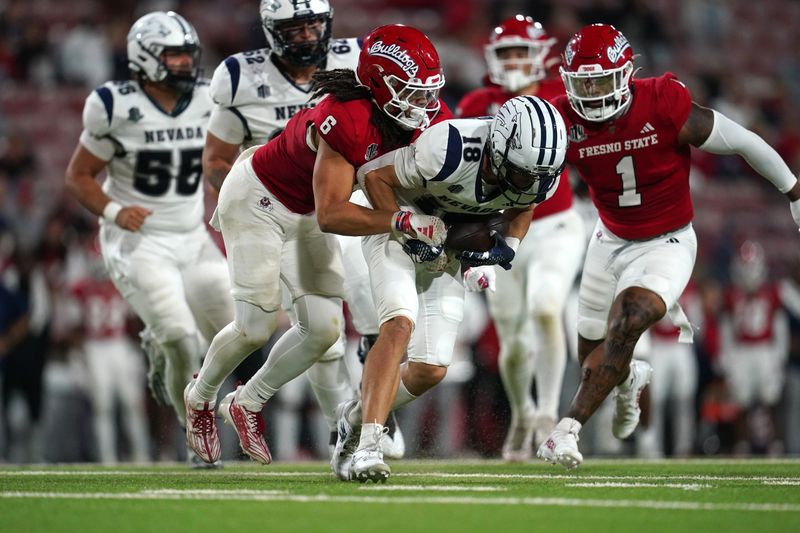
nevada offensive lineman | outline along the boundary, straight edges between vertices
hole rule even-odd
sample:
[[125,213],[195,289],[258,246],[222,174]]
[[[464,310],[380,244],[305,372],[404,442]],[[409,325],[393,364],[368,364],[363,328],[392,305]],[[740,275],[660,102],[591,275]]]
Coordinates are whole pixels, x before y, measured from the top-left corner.
[[789,198],[792,217],[800,226],[800,184],[780,157],[762,138],[717,112],[694,103],[687,88],[669,72],[657,78],[634,79],[633,51],[627,39],[611,25],[597,24],[584,27],[568,42],[561,71],[567,94],[553,102],[565,118],[571,142],[566,157],[586,181],[600,217],[588,248],[579,293],[578,348],[583,380],[567,412],[538,451],[538,457],[573,469],[583,461],[577,446],[578,432],[606,397],[616,386],[612,431],[617,438],[627,438],[639,424],[639,395],[649,381],[652,369],[645,361],[632,360],[632,350],[641,334],[666,314],[682,329],[681,340],[691,341],[691,327],[677,301],[691,276],[696,254],[696,237],[691,224],[693,209],[689,192],[690,146],[718,154],[738,154]]
[[[533,208],[553,193],[563,167],[567,143],[565,125],[553,106],[538,98],[525,96],[505,102],[494,121],[488,118],[447,121],[427,129],[412,145],[380,157],[359,169],[358,177],[375,209],[434,214],[449,224],[502,211],[510,226],[505,236],[494,234],[494,246],[487,252],[468,251],[452,254],[415,240],[384,233],[365,236],[363,246],[381,324],[380,334],[366,365],[362,402],[351,401],[338,408],[340,435],[334,455],[334,471],[340,479],[386,481],[391,470],[384,461],[381,441],[388,412],[411,402],[443,379],[451,360],[458,327],[463,317],[464,285],[475,291],[494,287],[496,263],[509,270],[516,250],[528,229]],[[380,363],[377,375],[369,376],[371,358]],[[399,364],[408,345],[408,363]]]
[[[444,82],[434,47],[420,31],[400,25],[379,27],[368,35],[359,56],[358,69],[367,69],[383,60],[392,64],[378,90],[358,83],[352,70],[344,69],[316,73],[316,96],[328,95],[313,108],[300,111],[277,137],[262,147],[247,149],[239,158],[223,182],[215,216],[226,243],[235,303],[235,320],[215,337],[197,380],[203,380],[211,368],[232,370],[248,353],[264,344],[275,327],[276,314],[281,298],[281,284],[289,293],[299,321],[275,343],[265,364],[249,382],[221,400],[218,412],[236,428],[244,452],[263,464],[271,462],[260,411],[279,388],[314,364],[337,339],[342,319],[343,268],[338,240],[320,229],[327,215],[315,210],[323,187],[317,180],[318,173],[347,191],[340,211],[355,211],[363,218],[340,233],[359,235],[364,225],[378,226],[382,232],[391,227],[417,238],[444,240],[444,223],[432,216],[376,211],[348,202],[354,183],[355,168],[389,150],[409,144],[418,132],[433,121],[451,117],[448,109],[441,110],[437,92]],[[197,436],[189,443],[204,460],[213,461],[220,448],[213,413],[207,404],[201,409],[192,408],[189,424]],[[333,134],[337,121],[357,131],[343,139]],[[340,153],[326,143],[334,136]]]
[[[579,268],[585,245],[585,229],[581,217],[572,207],[573,200],[568,171],[564,171],[552,199],[535,210],[528,236],[517,251],[513,269],[509,271],[497,269],[496,290],[487,292],[487,298],[500,342],[499,368],[511,409],[511,422],[502,450],[502,459],[512,462],[528,461],[532,455],[532,445],[538,447],[555,425],[567,356],[567,343],[564,332],[564,310],[569,293]],[[502,104],[514,96],[534,95],[549,101],[565,93],[561,80],[546,78],[549,65],[545,63],[555,39],[548,35],[541,24],[528,17],[517,15],[505,20],[492,31],[485,52],[491,84],[468,93],[458,104],[457,115],[463,117],[494,115]],[[535,375],[537,396],[536,401],[530,392]]]
[[[215,104],[208,127],[203,159],[204,174],[217,191],[242,148],[265,144],[279,133],[297,112],[317,104],[311,97],[313,74],[319,70],[356,69],[360,47],[359,40],[354,38],[331,40],[333,12],[328,0],[312,0],[308,2],[276,2],[272,0],[261,0],[259,10],[268,47],[239,53],[226,58],[216,69],[211,81],[210,92]],[[307,375],[335,440],[335,408],[341,402],[352,397],[352,388],[344,361],[344,339],[343,335],[321,359],[308,370]],[[339,241],[345,252],[343,256],[347,278],[346,288],[368,286],[368,273],[360,248],[360,238],[342,236]],[[206,401],[213,410],[218,391],[216,384],[227,375],[228,369],[214,367],[186,393],[193,408],[201,408]],[[364,292],[346,290],[347,299],[357,330],[362,334],[378,334],[371,297],[365,304],[356,296]],[[283,306],[291,314],[291,304],[285,295]]]
[[[166,357],[166,389],[180,423],[184,424],[183,390],[201,361],[199,333],[209,339],[233,318],[233,310],[225,260],[212,240],[203,221],[204,210],[201,163],[206,124],[212,108],[207,82],[197,79],[200,44],[194,28],[179,14],[171,12],[151,12],[135,22],[128,35],[128,58],[133,80],[121,82],[108,82],[88,95],[83,114],[84,129],[66,172],[67,188],[84,206],[101,219],[100,242],[104,261],[114,284],[151,331]],[[109,175],[101,187],[94,179],[105,168]]]

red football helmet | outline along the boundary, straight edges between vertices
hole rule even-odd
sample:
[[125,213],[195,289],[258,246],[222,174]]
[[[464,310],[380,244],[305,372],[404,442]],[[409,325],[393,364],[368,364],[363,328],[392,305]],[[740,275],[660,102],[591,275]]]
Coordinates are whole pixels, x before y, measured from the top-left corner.
[[397,24],[382,26],[374,30],[365,38],[360,52],[356,74],[357,80],[371,91],[373,99],[380,109],[400,124],[404,129],[411,130],[427,127],[440,107],[438,94],[445,81],[437,51],[428,38],[420,31],[407,26]]
[[[492,31],[489,41],[484,50],[489,73],[489,77],[492,82],[503,87],[510,92],[514,92],[546,77],[546,59],[551,48],[556,40],[548,35],[541,24],[529,16],[517,15],[505,20]],[[510,48],[519,48],[525,50],[525,57],[512,57],[500,58],[498,52]]]
[[571,107],[582,117],[589,121],[600,122],[614,118],[622,114],[630,104],[632,100],[630,88],[634,71],[632,49],[626,37],[611,25],[601,24],[592,24],[583,28],[571,38],[566,47],[560,71]]

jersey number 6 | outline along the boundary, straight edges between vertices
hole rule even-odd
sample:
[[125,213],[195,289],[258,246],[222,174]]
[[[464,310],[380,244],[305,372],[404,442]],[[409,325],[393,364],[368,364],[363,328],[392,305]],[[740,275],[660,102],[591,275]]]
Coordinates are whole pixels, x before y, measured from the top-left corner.
[[328,115],[320,125],[320,132],[323,134],[328,134],[333,126],[337,123],[336,119],[331,115]]

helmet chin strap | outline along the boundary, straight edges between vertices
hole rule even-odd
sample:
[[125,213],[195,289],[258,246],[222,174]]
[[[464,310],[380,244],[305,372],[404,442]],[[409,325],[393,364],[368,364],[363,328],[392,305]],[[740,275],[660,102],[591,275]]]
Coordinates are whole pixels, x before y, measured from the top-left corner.
[[505,72],[506,80],[505,87],[508,91],[513,93],[529,85],[530,83],[529,78],[521,70],[516,69]]

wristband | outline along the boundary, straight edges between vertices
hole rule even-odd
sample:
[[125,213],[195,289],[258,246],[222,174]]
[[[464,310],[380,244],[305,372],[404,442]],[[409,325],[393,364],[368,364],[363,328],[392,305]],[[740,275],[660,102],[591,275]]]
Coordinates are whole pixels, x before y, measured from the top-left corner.
[[517,238],[513,237],[506,237],[505,240],[507,245],[516,253],[520,244],[521,240]]
[[120,204],[112,200],[113,201],[108,202],[104,208],[102,213],[102,217],[108,221],[115,223],[117,217],[119,213],[123,208]]

